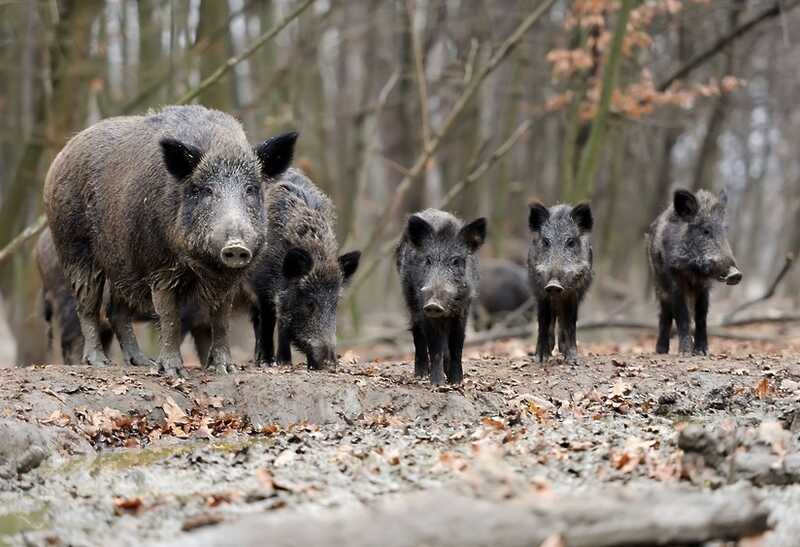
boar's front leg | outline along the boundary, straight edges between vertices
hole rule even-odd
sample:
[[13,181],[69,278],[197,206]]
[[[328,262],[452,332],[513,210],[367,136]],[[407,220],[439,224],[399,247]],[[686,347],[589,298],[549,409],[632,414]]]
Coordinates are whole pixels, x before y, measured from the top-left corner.
[[537,348],[536,350],[539,361],[542,362],[549,358],[552,352],[555,343],[554,336],[554,320],[550,301],[546,298],[537,301],[538,331]]
[[228,338],[229,322],[229,317],[231,306],[231,300],[226,300],[219,308],[211,310],[212,344],[207,364],[207,369],[218,374],[227,374],[233,371],[233,366]]
[[291,365],[292,363],[291,337],[289,331],[288,326],[282,323],[279,318],[278,323],[278,344],[276,360],[278,364],[285,365]]
[[674,318],[677,328],[679,340],[679,352],[684,355],[692,352],[692,343],[690,331],[690,319],[685,292],[678,284],[673,283],[670,289],[670,301]]
[[707,322],[707,318],[709,307],[709,288],[705,287],[701,287],[697,292],[695,302],[695,328],[694,347],[693,352],[696,354],[708,354]]
[[181,325],[180,310],[175,293],[170,290],[155,288],[151,289],[153,305],[159,320],[160,342],[160,354],[158,360],[159,369],[170,376],[186,377],[186,373],[180,353],[181,333]]
[[446,371],[448,382],[452,384],[460,384],[463,380],[462,355],[465,336],[466,320],[458,319],[453,319],[449,327],[448,339],[449,357],[449,365]]
[[139,347],[132,325],[132,312],[128,304],[118,297],[112,294],[110,304],[109,313],[109,317],[114,333],[117,337],[122,351],[124,364],[131,366],[149,366],[153,364],[153,361],[146,357]]
[[430,365],[428,351],[428,345],[425,333],[423,327],[419,324],[414,324],[411,329],[415,348],[415,376],[419,378],[428,377],[430,373]]
[[257,326],[254,322],[255,333],[257,342],[255,359],[257,365],[268,365],[273,364],[275,360],[274,349],[274,333],[276,322],[276,313],[274,301],[270,298],[259,298],[258,307],[258,314],[259,320]]
[[660,301],[659,328],[658,337],[656,345],[656,353],[661,354],[667,354],[669,350],[671,330],[673,319],[672,303],[670,299],[661,298]]
[[444,368],[444,364],[446,344],[445,334],[441,328],[435,328],[439,325],[434,326],[427,322],[425,335],[427,342],[430,361],[430,375],[431,383],[435,385],[442,385],[445,381]]
[[561,302],[558,319],[559,337],[559,348],[566,361],[577,364],[576,322],[577,323],[578,304],[576,299],[572,298],[568,298]]

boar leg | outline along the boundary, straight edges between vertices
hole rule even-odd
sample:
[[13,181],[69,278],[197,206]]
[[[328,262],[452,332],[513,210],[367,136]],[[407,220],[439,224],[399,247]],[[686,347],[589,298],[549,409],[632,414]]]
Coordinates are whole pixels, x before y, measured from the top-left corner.
[[110,363],[102,345],[99,315],[103,291],[104,279],[101,272],[96,269],[91,272],[86,272],[82,275],[83,279],[74,285],[78,303],[78,315],[81,331],[84,337],[83,356],[83,361],[92,366],[106,366]]
[[431,383],[435,385],[441,385],[445,382],[444,367],[444,363],[446,344],[445,336],[441,328],[435,328],[440,325],[435,326],[428,324],[426,330],[425,334],[427,342],[430,361],[430,375]]
[[428,345],[424,330],[421,325],[416,324],[411,328],[415,350],[415,376],[419,378],[428,377],[430,373],[430,365],[428,353]]
[[278,364],[287,365],[291,365],[292,361],[291,338],[288,327],[279,320],[278,323],[278,342],[277,355],[276,359]]
[[709,289],[705,287],[701,287],[697,292],[695,302],[695,328],[694,347],[693,352],[696,354],[708,354],[707,324],[707,316],[709,308]]
[[229,326],[229,317],[232,301],[228,298],[219,308],[211,310],[211,320],[212,342],[211,348],[206,366],[207,369],[218,374],[227,374],[233,371],[233,366],[228,338]]
[[194,342],[196,352],[200,362],[203,367],[207,367],[210,356],[211,347],[213,346],[213,330],[210,325],[195,325],[190,329],[190,333]]
[[[274,301],[270,298],[260,298],[258,307],[259,309],[259,322],[258,329],[256,333],[257,345],[256,363],[259,365],[266,365],[271,364],[275,361],[274,352],[274,333],[276,322],[276,313]],[[291,356],[288,361],[291,362]]]
[[567,298],[562,301],[559,307],[558,327],[559,331],[559,349],[565,360],[571,363],[577,363],[577,353],[576,332],[577,312],[578,304],[574,298]]
[[152,298],[155,311],[159,318],[160,352],[158,359],[159,368],[169,376],[185,377],[186,373],[180,353],[181,333],[181,322],[179,306],[174,292],[170,290],[151,288]]
[[447,369],[447,378],[449,383],[454,384],[460,384],[463,380],[462,355],[465,336],[466,323],[464,320],[456,319],[451,322],[448,338],[449,356],[449,365]]
[[109,310],[109,318],[114,332],[120,344],[122,351],[124,364],[130,366],[149,366],[154,363],[144,355],[140,348],[132,327],[132,312],[129,306],[118,297],[112,294]]
[[669,350],[671,330],[673,319],[672,305],[670,299],[660,299],[659,331],[656,346],[656,353],[661,354],[667,354]]
[[554,319],[550,302],[547,298],[539,300],[537,307],[538,324],[537,355],[541,363],[550,357],[555,342],[553,338],[554,330]]
[[670,299],[672,310],[677,328],[679,340],[679,353],[684,354],[691,353],[692,348],[692,344],[690,332],[690,319],[685,292],[678,285],[673,285],[670,291]]

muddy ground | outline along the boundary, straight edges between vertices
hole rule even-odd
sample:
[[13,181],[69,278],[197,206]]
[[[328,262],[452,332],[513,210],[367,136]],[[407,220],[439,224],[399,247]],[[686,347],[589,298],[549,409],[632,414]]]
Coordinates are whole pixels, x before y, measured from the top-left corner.
[[300,366],[259,370],[249,367],[230,377],[209,376],[194,368],[188,380],[168,380],[147,369],[48,366],[22,369],[0,369],[0,510],[0,545],[137,545],[179,539],[253,513],[308,511],[365,504],[410,492],[456,486],[478,498],[510,498],[522,492],[554,497],[605,488],[646,487],[700,491],[753,489],[769,510],[772,530],[742,545],[800,545],[800,459],[795,458],[800,430],[800,335],[787,327],[767,327],[772,342],[711,340],[713,355],[705,357],[653,356],[653,340],[646,337],[617,344],[584,344],[578,366],[555,360],[543,365],[535,361],[528,341],[497,342],[467,351],[465,385],[436,389],[412,376],[413,365],[406,361],[372,362],[348,351],[335,371],[310,373]]

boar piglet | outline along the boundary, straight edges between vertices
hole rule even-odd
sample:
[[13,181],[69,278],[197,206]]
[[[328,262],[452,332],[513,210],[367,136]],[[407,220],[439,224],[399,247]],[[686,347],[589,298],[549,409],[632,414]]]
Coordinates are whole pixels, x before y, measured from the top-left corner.
[[[671,326],[674,319],[678,332],[680,353],[691,353],[706,354],[708,350],[707,323],[710,287],[713,279],[734,286],[742,280],[742,274],[737,265],[727,238],[725,220],[727,197],[724,190],[717,196],[704,190],[695,193],[681,189],[674,192],[673,203],[650,226],[647,236],[647,251],[654,279],[655,292],[660,305],[659,333],[656,345],[656,353],[669,353]],[[690,334],[690,322],[693,313],[695,324],[694,344]]]
[[463,380],[462,355],[466,324],[471,304],[477,293],[480,273],[477,252],[486,238],[486,219],[480,218],[466,225],[459,219],[444,211],[429,209],[409,216],[405,231],[396,252],[396,262],[404,296],[410,315],[415,352],[415,373],[417,377],[429,376],[434,385],[443,384],[445,374],[449,383],[459,383]]
[[[509,260],[501,259],[490,259],[481,261],[480,272],[480,282],[478,300],[473,307],[473,317],[483,317],[488,329],[495,320],[514,312],[528,303],[531,297],[530,287],[526,268]],[[530,316],[527,311],[523,316],[530,321]]]
[[555,327],[558,322],[558,342],[559,350],[566,360],[575,363],[577,359],[576,327],[579,305],[590,287],[592,279],[592,247],[590,238],[593,222],[590,205],[585,203],[572,206],[561,204],[548,208],[538,202],[532,202],[529,211],[529,228],[533,235],[528,254],[528,270],[530,286],[537,303],[538,330],[537,353],[539,360],[543,361],[551,355],[555,345]]
[[151,363],[140,350],[131,325],[136,314],[158,316],[161,346],[158,364],[169,375],[185,375],[180,350],[182,304],[193,299],[209,310],[212,335],[207,367],[215,372],[229,372],[231,357],[228,339],[228,315],[234,295],[240,288],[253,257],[259,253],[265,237],[263,185],[282,174],[290,164],[297,135],[291,132],[251,146],[239,122],[227,114],[199,106],[172,106],[143,115],[112,118],[100,122],[75,135],[58,154],[47,174],[44,190],[45,209],[64,274],[76,298],[78,315],[84,339],[83,361],[98,367],[109,363],[100,338],[99,318],[106,281],[110,294],[110,320],[127,362],[138,366]]
[[271,364],[275,358],[273,332],[277,324],[278,341],[277,358],[278,363],[292,363],[291,346],[294,345],[305,354],[309,369],[320,369],[336,362],[336,325],[337,307],[343,288],[357,269],[361,252],[353,251],[337,257],[338,247],[335,235],[335,211],[330,199],[315,186],[313,182],[298,170],[290,169],[279,182],[269,185],[266,192],[265,203],[268,227],[268,239],[266,247],[249,276],[249,283],[256,300],[252,315],[256,341],[256,364]]

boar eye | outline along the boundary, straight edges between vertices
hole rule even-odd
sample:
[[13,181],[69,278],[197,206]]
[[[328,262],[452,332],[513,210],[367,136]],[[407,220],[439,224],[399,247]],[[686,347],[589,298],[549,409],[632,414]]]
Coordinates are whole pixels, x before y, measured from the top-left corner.
[[704,236],[710,237],[712,234],[711,230],[707,227],[704,227],[702,231]]
[[542,243],[543,247],[548,248],[550,247],[550,242],[548,238],[542,238]]
[[458,268],[463,267],[464,263],[464,259],[461,257],[455,257],[451,259],[451,265],[454,267]]
[[249,184],[246,188],[246,194],[249,196],[254,196],[258,194],[258,188],[257,186],[253,184]]
[[433,260],[431,256],[426,256],[425,259],[425,264],[429,266],[433,264]]
[[568,248],[575,248],[577,244],[577,239],[573,237],[570,237],[566,242],[567,249]]
[[210,195],[211,191],[209,187],[193,184],[190,188],[191,195],[194,197],[204,197]]

